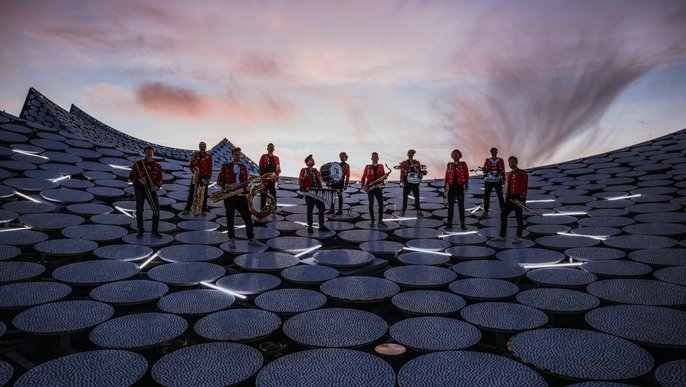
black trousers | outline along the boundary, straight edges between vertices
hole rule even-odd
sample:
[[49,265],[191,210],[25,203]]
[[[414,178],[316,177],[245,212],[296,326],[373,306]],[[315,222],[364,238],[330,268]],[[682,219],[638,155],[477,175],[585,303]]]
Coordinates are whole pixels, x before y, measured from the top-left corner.
[[234,220],[235,212],[237,209],[246,226],[247,236],[250,239],[254,238],[254,234],[252,220],[249,210],[246,196],[237,195],[224,200],[224,204],[226,211],[228,234],[230,240],[235,238]]
[[419,192],[419,184],[413,184],[405,182],[403,189],[403,194],[402,211],[405,211],[407,207],[407,202],[408,196],[411,191],[414,197],[414,205],[416,210],[419,211],[421,210]]
[[513,209],[517,220],[517,236],[520,237],[522,236],[523,228],[523,209],[511,202],[514,200],[521,200],[520,195],[513,195],[507,198],[501,213],[501,221],[500,236],[505,238],[507,229],[507,220],[508,216]]
[[267,200],[267,193],[268,192],[272,194],[274,198],[275,206],[277,197],[276,194],[275,182],[268,182],[266,187],[267,192],[266,192],[262,192],[260,195],[260,205],[262,209],[265,205]]
[[379,221],[383,221],[383,217],[384,209],[383,211],[384,203],[383,192],[382,188],[377,188],[368,192],[369,212],[372,222],[376,221],[375,220],[374,205],[374,199],[375,197],[378,204],[378,211],[379,215],[378,217]]
[[485,182],[484,185],[485,192],[484,193],[484,213],[489,211],[491,191],[494,190],[496,192],[501,210],[503,209],[504,203],[502,189],[502,182]]
[[453,224],[454,208],[455,200],[457,199],[458,206],[459,212],[459,216],[461,225],[465,225],[465,203],[464,184],[454,184],[449,186],[448,199],[448,218],[447,223],[449,227]]
[[[205,186],[205,194],[202,205],[202,210],[207,212],[207,200],[208,192],[209,178],[202,178],[201,176],[200,183]],[[191,184],[189,193],[185,209],[185,211],[190,211],[192,205],[195,188],[195,184]]]
[[316,205],[318,211],[319,227],[323,226],[324,224],[325,207],[324,202],[318,200],[307,196],[305,196],[305,200],[307,208],[307,223],[310,228],[313,224],[313,210]]
[[341,182],[341,184],[332,184],[331,187],[332,189],[336,189],[335,195],[332,199],[329,213],[334,213],[335,211],[335,202],[334,200],[336,196],[338,199],[338,212],[342,214],[343,198],[343,192],[344,186]]
[[152,231],[155,232],[158,230],[159,220],[160,219],[159,212],[159,200],[156,192],[151,192],[152,199],[153,203],[149,200],[144,187],[135,187],[136,214],[136,218],[137,226],[139,231],[144,231],[144,222],[143,218],[144,204],[147,199],[152,209],[153,205],[158,209],[158,213],[156,216],[153,211],[152,220]]

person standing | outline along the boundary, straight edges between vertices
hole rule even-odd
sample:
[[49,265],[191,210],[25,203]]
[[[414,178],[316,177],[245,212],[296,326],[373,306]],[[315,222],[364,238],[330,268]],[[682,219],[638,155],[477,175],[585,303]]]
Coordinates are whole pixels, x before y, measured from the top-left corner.
[[227,224],[229,241],[231,244],[235,243],[235,239],[234,216],[237,209],[246,227],[247,236],[250,241],[255,243],[253,225],[251,215],[249,211],[247,199],[245,195],[247,194],[248,176],[246,165],[240,162],[241,156],[241,148],[236,147],[232,151],[232,162],[223,164],[217,179],[217,185],[223,189],[232,184],[236,189],[242,189],[242,193],[229,197],[224,200],[224,204],[226,211]]
[[[199,142],[199,151],[194,152],[188,168],[195,174],[197,168],[198,177],[197,184],[205,187],[205,193],[202,204],[202,215],[205,215],[207,208],[208,185],[213,171],[213,160],[211,155],[206,150],[206,142]],[[187,214],[191,209],[194,199],[196,184],[191,183],[188,197],[186,205],[184,209],[184,213]]]
[[419,217],[423,216],[420,205],[419,186],[419,182],[414,182],[408,181],[408,176],[421,176],[421,163],[413,158],[416,153],[415,149],[409,149],[407,153],[408,159],[400,163],[400,176],[401,184],[403,187],[403,196],[401,216],[405,216],[405,211],[407,207],[407,200],[410,193],[412,193],[414,197],[414,205]]
[[495,240],[505,241],[507,226],[507,217],[514,208],[517,221],[517,236],[512,243],[520,243],[523,232],[523,209],[513,202],[516,201],[525,205],[528,191],[528,174],[523,170],[518,168],[518,159],[514,156],[509,156],[508,161],[511,171],[506,176],[506,188],[505,203],[501,215],[500,235]]
[[[306,193],[311,190],[321,189],[324,187],[320,172],[315,167],[314,169],[315,161],[312,155],[308,155],[305,160],[306,167],[301,169],[299,176],[299,185],[301,190]],[[319,230],[325,232],[330,231],[324,223],[325,208],[324,201],[313,197],[305,195],[305,200],[307,207],[307,218],[308,232],[313,234],[313,210],[315,205],[318,210],[319,226]]]
[[480,218],[486,218],[489,212],[491,191],[495,190],[499,203],[500,208],[502,211],[504,205],[502,187],[503,177],[505,173],[505,168],[503,159],[497,156],[498,150],[494,147],[490,148],[491,158],[487,158],[482,169],[484,176],[484,186],[483,213]]
[[372,164],[366,165],[361,179],[360,184],[367,193],[369,206],[369,212],[371,220],[371,226],[375,225],[374,199],[376,199],[378,206],[378,226],[385,226],[383,220],[384,206],[383,187],[385,184],[385,171],[383,165],[378,163],[379,157],[377,152],[373,152],[371,155]]
[[[259,171],[260,175],[271,172],[276,173],[277,179],[281,172],[279,157],[273,154],[275,148],[273,143],[269,143],[267,146],[267,152],[261,156],[259,163]],[[262,209],[265,206],[267,198],[267,193],[268,192],[272,194],[274,198],[274,205],[276,206],[277,201],[276,186],[276,182],[267,182],[266,191],[260,194],[260,204]],[[276,210],[273,215],[276,216]]]
[[343,171],[343,178],[340,182],[336,182],[331,184],[331,188],[337,190],[336,194],[338,198],[338,210],[336,213],[333,203],[332,203],[330,211],[327,213],[331,214],[342,215],[343,197],[343,191],[348,187],[350,176],[350,167],[347,163],[348,156],[347,156],[346,152],[342,152],[339,154],[340,164]]
[[447,198],[448,202],[448,217],[446,230],[452,229],[455,199],[457,199],[458,204],[459,216],[462,230],[466,230],[465,217],[465,195],[468,191],[469,174],[469,170],[466,162],[460,160],[462,156],[461,152],[457,148],[451,152],[452,162],[448,163],[446,168],[444,194]]
[[144,148],[145,159],[135,161],[127,180],[133,183],[135,190],[136,212],[136,219],[138,231],[137,237],[143,237],[144,229],[143,212],[146,198],[152,210],[152,235],[160,237],[158,230],[160,216],[159,209],[159,201],[157,191],[161,188],[163,180],[163,174],[161,165],[153,160],[154,156],[154,149],[149,146]]

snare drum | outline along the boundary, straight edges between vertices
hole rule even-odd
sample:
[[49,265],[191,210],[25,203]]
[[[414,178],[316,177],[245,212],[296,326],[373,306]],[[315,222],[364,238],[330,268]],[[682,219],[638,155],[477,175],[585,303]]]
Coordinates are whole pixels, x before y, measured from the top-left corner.
[[329,162],[321,166],[320,171],[322,179],[327,186],[338,183],[342,182],[344,178],[344,172],[342,166],[337,162]]
[[407,183],[414,184],[420,184],[422,180],[424,174],[420,171],[414,171],[412,172],[408,172],[406,179]]

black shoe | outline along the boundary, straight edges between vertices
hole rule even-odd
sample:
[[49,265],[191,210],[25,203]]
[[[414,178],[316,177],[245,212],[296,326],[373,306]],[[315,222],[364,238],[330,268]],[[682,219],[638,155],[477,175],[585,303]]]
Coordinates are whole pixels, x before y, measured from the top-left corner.
[[137,238],[142,238],[144,234],[144,231],[143,230],[139,230],[137,234]]
[[461,226],[461,230],[466,231],[467,229],[466,225],[462,224]]
[[370,222],[370,226],[374,226],[375,225],[375,221],[372,219]]
[[327,210],[326,214],[331,214],[329,215],[335,214],[335,210],[332,209],[328,211]]
[[308,228],[308,233],[313,233],[314,231],[313,232],[313,228],[314,227],[310,226]]
[[319,231],[323,232],[327,232],[332,231],[327,227],[325,226],[321,226],[319,229]]
[[343,211],[338,211],[334,214],[338,215],[342,215],[343,213]]
[[452,224],[448,224],[445,228],[445,230],[452,230],[453,228]]
[[157,231],[153,231],[152,234],[152,236],[160,238],[163,236]]

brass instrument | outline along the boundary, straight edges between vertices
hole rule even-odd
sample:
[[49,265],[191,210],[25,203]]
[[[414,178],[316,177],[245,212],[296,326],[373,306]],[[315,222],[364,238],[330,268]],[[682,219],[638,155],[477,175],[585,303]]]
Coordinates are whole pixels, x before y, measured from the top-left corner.
[[385,164],[386,167],[389,171],[385,174],[371,182],[368,182],[363,188],[362,186],[362,191],[366,193],[370,191],[379,187],[380,187],[381,183],[382,182],[388,178],[388,177],[392,172],[392,170]]
[[202,208],[206,193],[206,189],[205,182],[199,175],[199,168],[194,166],[193,171],[192,183],[194,187],[193,199],[191,207],[191,213],[195,216],[201,215],[204,209]]
[[270,192],[266,192],[267,196],[267,200],[265,205],[259,211],[255,208],[253,203],[255,196],[259,193],[265,192],[268,182],[275,182],[275,188],[278,189],[278,175],[274,172],[269,172],[259,176],[259,184],[251,188],[247,197],[249,210],[255,216],[261,218],[267,217],[275,211],[276,207],[276,199]]
[[250,178],[249,179],[239,184],[229,184],[224,188],[211,194],[210,199],[214,202],[227,199],[234,196],[239,195],[245,195],[245,188],[250,184],[261,178],[258,176]]
[[135,160],[134,165],[138,171],[138,173],[144,180],[144,187],[153,215],[159,215],[159,208],[157,208],[153,199],[152,192],[153,183],[151,178],[144,165],[142,169],[144,173],[144,175],[141,171],[141,166],[139,166],[139,162],[141,165],[143,160]]
[[447,208],[449,201],[449,193],[450,187],[451,186],[447,185],[445,190],[444,193],[444,204]]
[[295,191],[299,194],[305,197],[309,197],[324,203],[333,199],[333,195],[340,191],[336,189],[324,188],[313,188],[308,191],[303,191],[301,190]]

